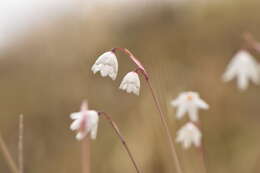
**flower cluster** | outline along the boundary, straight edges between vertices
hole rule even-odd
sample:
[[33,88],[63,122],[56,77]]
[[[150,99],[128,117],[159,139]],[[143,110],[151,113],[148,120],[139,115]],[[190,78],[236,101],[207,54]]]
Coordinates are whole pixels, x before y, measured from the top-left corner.
[[249,83],[250,79],[253,83],[258,84],[259,84],[260,80],[260,71],[259,64],[249,52],[245,50],[240,50],[239,52],[235,54],[231,61],[228,65],[226,70],[223,76],[223,80],[226,82],[232,80],[233,78],[237,78],[237,83],[238,87],[240,90],[244,90],[248,88]]
[[189,148],[193,143],[196,147],[199,147],[201,143],[201,139],[202,135],[199,129],[195,124],[194,122],[198,122],[199,119],[198,112],[199,109],[209,109],[209,105],[203,100],[202,100],[197,92],[184,92],[179,94],[179,96],[175,99],[170,102],[172,106],[177,108],[176,116],[178,120],[179,119],[182,118],[187,113],[191,122],[189,122],[182,127],[177,133],[177,136],[176,141],[182,144],[185,149]]
[[[118,61],[114,51],[109,51],[104,53],[103,53],[96,61],[92,67],[91,71],[92,70],[94,74],[98,72],[100,72],[101,76],[104,77],[108,76],[114,80],[116,79],[118,71]],[[136,95],[139,95],[140,91],[140,81],[139,77],[138,70],[136,71],[132,71],[127,73],[123,79],[119,87],[119,89],[124,90],[128,93],[132,93]],[[141,66],[139,61],[135,60],[134,62]],[[143,68],[140,70],[144,70]]]

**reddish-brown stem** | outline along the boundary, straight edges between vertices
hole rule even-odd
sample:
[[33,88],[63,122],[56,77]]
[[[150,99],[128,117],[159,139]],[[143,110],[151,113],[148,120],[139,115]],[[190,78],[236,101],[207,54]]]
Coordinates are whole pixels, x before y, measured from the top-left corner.
[[158,100],[157,98],[150,82],[148,78],[146,81],[146,82],[150,91],[154,101],[157,109],[159,113],[161,121],[165,130],[169,144],[171,149],[171,153],[175,164],[176,165],[177,173],[182,173],[182,171],[179,159],[178,158],[176,150],[174,144],[166,119],[165,115],[163,113]]
[[25,172],[22,170],[24,170],[23,166],[24,168],[23,157],[23,137],[24,129],[23,120],[23,116],[21,113],[19,121],[19,133],[18,152],[19,154],[18,155],[19,171],[21,173]]
[[160,118],[165,129],[167,135],[168,141],[170,145],[172,155],[175,165],[176,165],[177,173],[182,173],[182,172],[179,159],[178,158],[176,150],[171,135],[166,119],[165,115],[163,113],[158,100],[151,85],[149,78],[149,76],[144,67],[140,62],[128,49],[124,48],[113,48],[111,51],[115,53],[117,50],[121,51],[127,55],[128,55],[131,60],[135,63],[138,68],[134,71],[140,73],[144,76],[145,80],[147,83],[151,93],[156,106],[157,111],[158,110],[160,117]]
[[8,150],[4,141],[0,133],[0,147],[2,150],[4,157],[6,160],[10,168],[13,173],[19,173],[18,169],[11,155]]
[[140,169],[139,169],[135,160],[126,142],[124,138],[121,134],[119,129],[115,122],[112,120],[111,115],[110,117],[107,113],[103,112],[99,112],[99,115],[103,117],[107,120],[108,120],[110,124],[119,138],[124,147],[128,154],[135,168],[137,173],[140,173]]
[[82,173],[88,173],[92,172],[90,170],[90,140],[89,136],[86,136],[82,141]]
[[113,48],[111,51],[115,53],[117,50],[122,52],[126,54],[135,64],[138,68],[139,69],[141,70],[145,78],[147,79],[149,78],[148,74],[145,69],[143,65],[141,63],[128,49],[124,48]]
[[260,52],[260,43],[254,39],[254,38],[251,33],[247,32],[243,34],[243,39],[244,39],[246,44],[250,46],[258,52]]

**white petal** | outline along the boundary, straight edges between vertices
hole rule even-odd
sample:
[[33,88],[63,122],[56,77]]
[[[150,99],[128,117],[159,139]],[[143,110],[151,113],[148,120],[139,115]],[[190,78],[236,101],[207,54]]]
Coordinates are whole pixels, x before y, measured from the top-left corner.
[[101,69],[100,72],[102,77],[104,77],[108,76],[109,72],[108,73],[107,67],[106,69],[105,67]]
[[91,139],[96,139],[98,125],[99,117],[97,112],[92,110],[90,111],[88,111],[89,118],[88,125],[89,128],[87,129],[90,131]]
[[94,64],[91,69],[94,74],[96,74],[100,69],[98,65]]
[[98,124],[96,124],[93,128],[92,126],[91,133],[91,139],[94,139],[92,140],[96,139],[97,134]]
[[250,78],[252,81],[253,82],[256,84],[259,84],[260,82],[260,70],[258,68],[259,65],[258,64],[256,65],[252,68],[248,69],[251,71],[249,71],[250,75]]
[[86,133],[79,132],[78,134],[77,132],[76,139],[80,141],[80,139],[81,141],[84,137],[85,139]]
[[173,100],[171,101],[171,105],[174,107],[178,106],[180,104],[180,100],[178,99]]
[[88,132],[86,131],[81,132],[77,133],[76,138],[77,140],[81,140],[87,136]]
[[70,128],[72,131],[76,130],[80,128],[81,120],[82,119],[77,119],[73,121],[70,127]]
[[139,88],[135,88],[133,92],[134,92],[134,95],[135,93],[138,97],[140,93],[140,89]]
[[126,89],[127,93],[131,93],[132,91],[131,85],[130,87],[129,85]]
[[181,119],[185,114],[187,111],[187,107],[185,105],[181,105],[177,107],[177,111],[176,115],[177,119]]
[[247,76],[245,74],[241,74],[238,76],[238,80],[237,83],[238,87],[240,90],[244,90],[248,88],[248,86],[249,82]]
[[73,113],[70,115],[71,119],[74,119],[72,120],[80,118],[82,114],[79,112],[74,112],[76,113]]
[[227,82],[231,80],[236,76],[237,72],[237,68],[235,67],[231,66],[229,67],[228,67],[222,78],[223,80],[223,81]]
[[200,135],[196,137],[195,137],[193,141],[195,146],[198,147],[201,145],[201,136]]
[[197,99],[195,103],[198,107],[204,109],[208,109],[209,107],[209,106],[205,101],[201,99]]
[[192,107],[188,109],[190,119],[192,119],[190,120],[195,122],[198,121],[198,111],[196,107]]

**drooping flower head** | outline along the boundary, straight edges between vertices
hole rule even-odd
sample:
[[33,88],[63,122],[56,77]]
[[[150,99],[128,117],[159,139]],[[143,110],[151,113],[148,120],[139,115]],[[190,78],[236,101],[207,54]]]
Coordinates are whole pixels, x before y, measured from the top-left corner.
[[176,142],[181,143],[184,149],[188,149],[193,144],[197,147],[199,147],[201,145],[201,141],[202,135],[198,127],[197,127],[192,123],[190,122],[186,124],[177,132],[177,135]]
[[192,121],[198,121],[198,110],[201,109],[208,109],[209,107],[207,103],[203,100],[202,100],[197,92],[183,92],[179,94],[179,95],[176,99],[171,101],[171,105],[174,107],[177,107],[177,111],[176,116],[178,119],[182,118],[187,112],[189,116]]
[[110,51],[107,52],[103,53],[96,61],[92,67],[91,71],[92,70],[94,74],[100,71],[101,76],[104,77],[108,76],[114,80],[115,80],[118,72],[118,63],[117,58],[114,52]]
[[132,72],[127,73],[123,79],[119,87],[119,89],[124,90],[128,93],[133,93],[137,95],[139,95],[140,89],[140,81],[139,76],[137,72],[132,71]]
[[232,59],[230,63],[229,63],[225,72],[223,76],[223,80],[226,82],[231,80],[236,77],[237,79],[237,84],[239,89],[243,90],[247,89],[250,79],[253,83],[258,84],[259,84],[259,66],[258,64],[252,55],[248,52],[244,50],[240,50]]
[[85,137],[90,133],[91,140],[92,139],[96,139],[98,124],[99,119],[98,112],[97,112],[93,110],[88,110],[88,107],[87,102],[84,101],[82,104],[81,109],[81,111],[79,112],[72,113],[70,116],[73,121],[70,127],[71,130],[76,131],[77,131],[76,139],[81,140]]

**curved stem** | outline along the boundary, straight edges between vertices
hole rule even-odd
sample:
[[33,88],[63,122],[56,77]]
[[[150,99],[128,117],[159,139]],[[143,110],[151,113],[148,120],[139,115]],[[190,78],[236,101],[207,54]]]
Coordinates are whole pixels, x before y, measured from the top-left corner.
[[142,72],[146,79],[150,78],[149,77],[148,74],[145,69],[143,65],[141,63],[128,49],[124,48],[113,48],[111,51],[115,53],[117,50],[122,52],[126,54],[135,64]]
[[104,117],[105,119],[109,121],[110,124],[119,138],[121,142],[126,150],[135,168],[137,173],[140,173],[140,171],[134,158],[130,151],[130,150],[125,140],[121,134],[117,125],[116,124],[108,114],[104,112],[99,112],[99,115]]
[[155,97],[155,93],[149,80],[147,78],[146,83],[148,84],[148,88],[149,88],[154,101],[157,109],[159,113],[160,117],[162,123],[164,128],[167,135],[167,138],[170,145],[171,151],[172,156],[175,164],[176,165],[177,173],[182,173],[180,162],[178,158],[176,150],[172,139],[171,135],[166,119],[165,115],[163,113],[158,100],[156,96]]
[[0,146],[2,150],[4,157],[6,160],[10,168],[13,173],[18,173],[18,170],[16,165],[12,157],[11,156],[11,155],[8,150],[4,141],[2,138],[1,133],[0,136]]
[[117,50],[121,51],[127,55],[128,55],[131,60],[135,63],[138,68],[134,71],[139,72],[144,76],[144,77],[147,84],[148,84],[148,88],[149,88],[156,106],[157,111],[158,109],[159,114],[167,135],[168,141],[170,145],[172,155],[175,165],[176,165],[177,173],[182,173],[182,172],[179,159],[178,158],[176,150],[172,139],[171,135],[166,119],[165,115],[163,113],[158,100],[151,85],[149,78],[149,76],[144,67],[140,62],[128,49],[124,48],[113,48],[112,50],[115,54],[116,50]]

